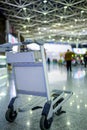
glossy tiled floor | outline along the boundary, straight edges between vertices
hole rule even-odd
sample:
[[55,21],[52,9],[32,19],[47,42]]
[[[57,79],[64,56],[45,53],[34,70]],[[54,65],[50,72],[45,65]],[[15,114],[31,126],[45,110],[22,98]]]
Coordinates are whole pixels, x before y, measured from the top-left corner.
[[[63,90],[68,90],[73,92],[73,96],[64,104],[62,108],[67,113],[64,113],[59,116],[55,115],[54,118],[52,125],[50,130],[87,130],[87,68],[84,68],[84,66],[73,66],[72,71],[72,73],[67,73],[65,66],[59,66],[56,64],[51,64],[50,68],[48,70],[49,84],[50,90],[56,89]],[[38,103],[42,105],[44,104],[44,98],[40,97],[31,96],[23,95],[19,95],[15,102],[15,107],[25,107],[26,112],[22,112],[18,113],[18,115],[15,121],[12,123],[7,122],[5,118],[5,115],[9,101],[12,95],[16,96],[15,95],[15,92],[14,87],[13,80],[10,75],[9,77],[10,81],[10,84],[7,79],[7,74],[6,69],[5,67],[1,67],[0,70],[0,130],[40,130],[39,124],[41,115],[42,109],[40,109],[33,111],[33,112],[29,110],[29,106],[28,103],[30,103],[32,108],[32,105]],[[11,73],[8,74],[11,75]]]

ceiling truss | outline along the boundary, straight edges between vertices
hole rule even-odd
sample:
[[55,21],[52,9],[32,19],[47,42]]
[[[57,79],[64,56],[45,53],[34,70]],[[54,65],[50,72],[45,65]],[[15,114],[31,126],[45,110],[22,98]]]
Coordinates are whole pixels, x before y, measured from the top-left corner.
[[42,38],[46,40],[52,40],[66,42],[71,42],[69,43],[76,42],[87,42],[87,0],[45,0],[4,0],[0,0],[0,11],[9,19],[10,23],[16,30],[21,32],[24,38]]

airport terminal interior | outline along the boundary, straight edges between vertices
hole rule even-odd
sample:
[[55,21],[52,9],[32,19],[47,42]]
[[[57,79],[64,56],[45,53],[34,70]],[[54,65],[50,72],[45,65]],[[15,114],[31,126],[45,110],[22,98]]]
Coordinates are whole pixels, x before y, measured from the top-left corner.
[[[87,65],[85,63],[84,57],[87,50],[87,0],[11,0],[0,0],[0,130],[87,130]],[[70,50],[72,58],[71,63],[72,71],[67,71],[65,56],[67,50]]]

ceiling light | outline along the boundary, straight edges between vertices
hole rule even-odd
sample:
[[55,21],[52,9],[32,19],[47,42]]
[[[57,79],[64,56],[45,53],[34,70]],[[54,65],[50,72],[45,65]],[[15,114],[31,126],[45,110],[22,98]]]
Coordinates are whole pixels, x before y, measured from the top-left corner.
[[29,121],[25,124],[28,126],[30,126],[30,122]]
[[45,23],[47,23],[47,21],[42,21]]
[[55,39],[52,39],[52,41],[55,41]]
[[75,19],[75,22],[77,22],[77,19]]
[[43,28],[43,30],[46,30],[46,28]]
[[82,20],[85,21],[85,19]]
[[67,9],[67,6],[64,6],[64,9]]
[[44,0],[43,3],[47,3],[47,0]]
[[68,121],[67,120],[67,125],[70,126],[72,124]]
[[79,41],[78,37],[76,40]]
[[71,32],[71,34],[74,34],[74,32]]
[[84,13],[84,11],[81,11],[81,13]]
[[79,32],[79,35],[81,35],[81,32]]
[[81,106],[77,105],[77,109],[80,109],[80,107]]
[[85,108],[87,108],[87,104],[85,104]]
[[24,25],[23,28],[26,28],[26,25]]
[[67,42],[70,42],[68,39]]
[[56,27],[56,24],[54,24],[53,27]]
[[48,14],[46,13],[48,12],[43,12],[44,15]]
[[63,16],[61,16],[60,18],[62,21],[63,17]]
[[37,29],[40,30],[40,28]]
[[41,34],[40,30],[38,33]]
[[50,38],[51,38],[50,34],[49,37]]
[[23,8],[24,11],[26,11],[26,8]]
[[85,29],[81,30],[84,32],[85,32]]
[[50,31],[51,32],[53,32],[52,28]]
[[62,37],[62,41],[64,38],[65,37]]
[[71,36],[69,40],[72,40]]
[[54,30],[55,34],[57,31],[55,28]]
[[30,19],[28,16],[27,20],[29,21]]
[[70,106],[72,106],[72,104],[74,103],[70,102]]
[[29,33],[29,30],[25,31],[28,33]]
[[73,25],[71,25],[70,28],[73,28]]
[[61,26],[61,23],[57,23],[51,26],[54,26],[52,27]]
[[64,6],[64,12],[66,12],[67,6]]
[[56,24],[59,26],[62,24],[60,23]]

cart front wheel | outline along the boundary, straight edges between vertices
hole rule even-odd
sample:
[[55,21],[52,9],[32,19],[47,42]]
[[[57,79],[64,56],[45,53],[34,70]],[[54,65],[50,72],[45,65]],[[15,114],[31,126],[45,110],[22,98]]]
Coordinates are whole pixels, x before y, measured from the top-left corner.
[[17,112],[12,109],[8,109],[6,112],[5,117],[8,122],[13,122],[15,120],[17,116]]
[[45,115],[42,115],[41,119],[40,120],[40,126],[41,130],[49,130],[51,126],[53,119],[51,117],[48,121]]

